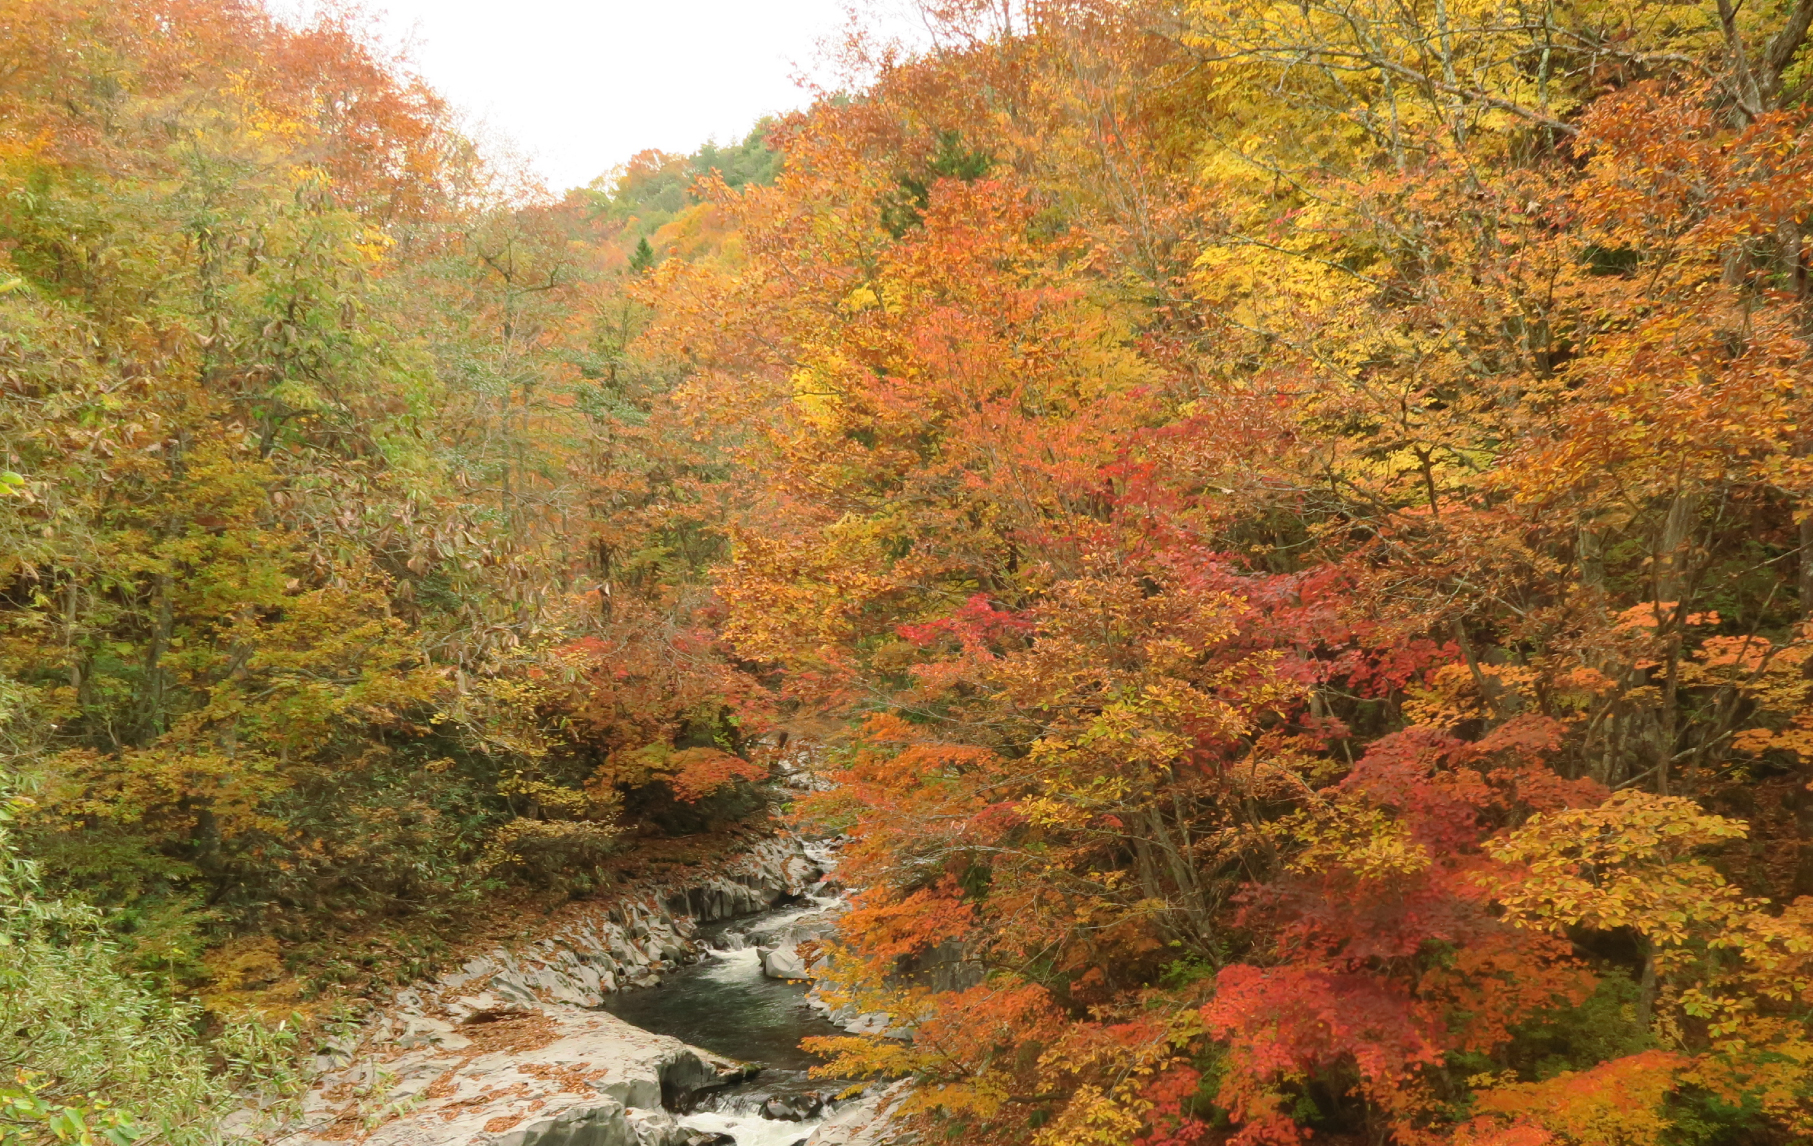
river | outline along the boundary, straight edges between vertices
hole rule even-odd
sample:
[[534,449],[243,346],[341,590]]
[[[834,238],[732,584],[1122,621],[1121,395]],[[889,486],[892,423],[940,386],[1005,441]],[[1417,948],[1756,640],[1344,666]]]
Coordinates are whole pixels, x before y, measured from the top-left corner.
[[[799,1048],[801,1038],[844,1033],[806,1003],[807,985],[764,976],[755,944],[790,934],[788,930],[839,905],[833,897],[807,897],[806,901],[753,917],[701,927],[701,936],[712,948],[701,962],[666,976],[661,986],[611,995],[602,1008],[644,1030],[677,1037],[692,1045],[764,1068],[754,1079],[698,1096],[678,1121],[689,1130],[729,1135],[738,1146],[793,1146],[804,1141],[836,1104],[832,1097],[851,1083],[809,1078],[807,1071],[822,1061]],[[798,1114],[817,1112],[796,1121],[763,1117],[762,1108],[772,1100]]]

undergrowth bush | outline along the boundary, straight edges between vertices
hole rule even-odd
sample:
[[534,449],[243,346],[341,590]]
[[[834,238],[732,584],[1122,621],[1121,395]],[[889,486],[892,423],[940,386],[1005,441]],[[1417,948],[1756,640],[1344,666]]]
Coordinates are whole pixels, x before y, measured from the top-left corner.
[[227,1020],[210,1033],[199,1006],[169,997],[149,975],[129,968],[126,954],[98,910],[80,901],[44,896],[35,863],[20,854],[11,840],[11,818],[25,800],[17,796],[0,799],[0,1143],[124,1143],[153,1138],[170,1146],[211,1143],[234,1137],[222,1124],[232,1112],[270,1110],[299,1081],[293,1063],[294,1033],[285,1023],[272,1028],[254,1020]]

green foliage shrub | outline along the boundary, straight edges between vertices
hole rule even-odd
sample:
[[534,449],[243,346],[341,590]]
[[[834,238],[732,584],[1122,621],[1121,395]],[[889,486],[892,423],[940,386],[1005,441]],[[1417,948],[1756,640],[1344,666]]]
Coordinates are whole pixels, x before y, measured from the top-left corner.
[[208,1038],[198,1006],[169,998],[149,975],[129,967],[126,953],[98,910],[76,900],[44,897],[35,863],[17,853],[10,830],[13,811],[24,801],[13,796],[0,806],[0,1033],[0,1143],[107,1142],[117,1146],[151,1136],[174,1146],[217,1142],[232,1136],[222,1125],[229,1113],[269,1107],[294,1085],[293,1031],[252,1021],[228,1021]]
[[1516,1038],[1504,1054],[1507,1062],[1527,1080],[1547,1080],[1565,1072],[1586,1070],[1596,1065],[1646,1050],[1656,1042],[1639,1016],[1639,985],[1627,976],[1613,972],[1600,979],[1593,994],[1576,1007],[1556,1008],[1518,1029]]

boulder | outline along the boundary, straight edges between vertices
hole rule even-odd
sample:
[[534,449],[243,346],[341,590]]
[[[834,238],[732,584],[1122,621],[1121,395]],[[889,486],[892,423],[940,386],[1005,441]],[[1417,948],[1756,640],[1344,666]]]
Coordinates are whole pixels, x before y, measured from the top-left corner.
[[639,1146],[688,1146],[694,1132],[678,1125],[673,1115],[665,1111],[632,1110],[627,1112],[626,1117],[632,1130],[636,1133]]
[[766,950],[762,957],[763,974],[771,978],[793,980],[805,979],[809,976],[805,963],[795,946],[790,944]]

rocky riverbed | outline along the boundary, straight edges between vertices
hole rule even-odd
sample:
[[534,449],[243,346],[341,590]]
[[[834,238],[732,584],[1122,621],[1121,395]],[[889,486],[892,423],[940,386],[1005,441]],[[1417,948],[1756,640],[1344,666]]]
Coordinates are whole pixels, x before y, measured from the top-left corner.
[[356,1033],[323,1050],[320,1075],[287,1142],[299,1146],[346,1142],[383,1146],[876,1146],[885,1139],[883,1109],[896,1094],[875,1088],[857,1098],[837,1098],[847,1086],[808,1078],[800,1036],[837,1030],[807,1004],[798,942],[827,930],[840,906],[824,876],[833,863],[829,850],[780,835],[713,870],[586,905],[536,941],[479,955],[441,977],[400,992]]

